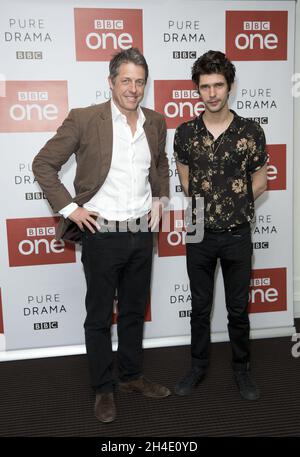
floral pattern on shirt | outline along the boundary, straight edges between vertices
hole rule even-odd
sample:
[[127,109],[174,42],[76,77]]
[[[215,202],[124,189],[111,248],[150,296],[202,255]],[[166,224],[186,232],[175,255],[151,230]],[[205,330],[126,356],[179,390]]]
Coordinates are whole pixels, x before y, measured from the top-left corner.
[[252,220],[254,216],[254,202],[253,198],[251,174],[258,170],[267,162],[266,143],[264,132],[260,125],[248,119],[239,116],[233,111],[234,117],[227,130],[214,141],[212,134],[207,130],[202,118],[202,115],[188,122],[182,124],[176,129],[174,141],[174,154],[176,161],[189,166],[189,196],[204,196],[205,212],[205,228],[223,229],[235,226]]

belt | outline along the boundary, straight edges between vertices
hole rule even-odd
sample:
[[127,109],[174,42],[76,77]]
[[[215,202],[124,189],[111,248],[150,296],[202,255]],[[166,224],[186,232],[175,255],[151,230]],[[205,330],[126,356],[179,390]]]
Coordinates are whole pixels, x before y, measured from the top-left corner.
[[246,223],[243,223],[233,227],[223,228],[205,228],[205,232],[212,233],[221,233],[234,232],[240,229],[251,226],[250,225],[249,222],[244,222]]

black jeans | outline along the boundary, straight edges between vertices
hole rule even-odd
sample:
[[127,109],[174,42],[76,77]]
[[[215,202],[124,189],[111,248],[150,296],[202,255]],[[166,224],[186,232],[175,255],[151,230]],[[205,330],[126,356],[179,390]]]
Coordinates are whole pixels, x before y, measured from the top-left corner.
[[86,346],[92,387],[98,392],[109,392],[113,390],[114,384],[112,369],[113,362],[111,338],[111,329],[113,309],[113,305],[116,289],[118,290],[118,317],[117,321],[118,339],[118,351],[117,355],[119,378],[123,381],[140,377],[142,369],[142,350],[143,328],[147,299],[149,294],[152,260],[152,249],[153,241],[151,232],[139,232],[135,233],[127,232],[104,233],[98,232],[94,234],[87,231],[82,234],[82,260],[87,284],[86,305],[87,314],[84,325]]
[[203,241],[199,243],[187,243],[187,266],[192,297],[191,330],[191,346],[192,366],[199,366],[206,368],[209,363],[210,319],[213,297],[215,269],[218,257],[220,260],[224,282],[226,303],[228,318],[228,330],[232,351],[233,368],[237,370],[247,369],[250,357],[249,350],[249,319],[248,312],[249,288],[251,276],[251,267],[252,247],[250,226],[246,225],[231,232],[215,233],[205,232]]

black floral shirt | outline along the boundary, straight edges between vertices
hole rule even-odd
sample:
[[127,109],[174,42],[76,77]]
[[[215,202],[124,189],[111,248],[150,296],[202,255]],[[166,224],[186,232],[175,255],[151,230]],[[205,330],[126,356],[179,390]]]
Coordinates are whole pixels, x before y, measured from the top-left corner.
[[204,197],[204,224],[206,228],[217,229],[226,229],[252,220],[254,216],[254,204],[251,174],[260,169],[266,162],[268,158],[266,151],[266,142],[264,132],[260,125],[248,119],[238,116],[235,112],[231,111],[234,115],[232,122],[223,134],[214,141],[212,134],[207,130],[202,118],[202,115],[188,122],[182,124],[176,129],[174,141],[174,154],[176,161],[189,166],[189,196],[199,196]]

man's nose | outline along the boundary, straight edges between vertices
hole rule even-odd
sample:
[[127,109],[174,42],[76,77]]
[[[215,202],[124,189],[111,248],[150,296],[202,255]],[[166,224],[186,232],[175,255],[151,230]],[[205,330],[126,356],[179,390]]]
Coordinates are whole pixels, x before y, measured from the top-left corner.
[[216,94],[216,90],[214,86],[211,86],[209,89],[209,94],[210,98],[214,98]]
[[137,91],[137,87],[135,82],[131,82],[130,87],[129,85],[129,90],[134,93]]

